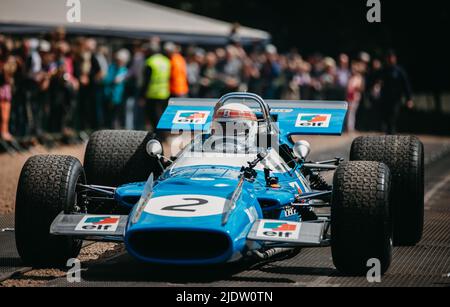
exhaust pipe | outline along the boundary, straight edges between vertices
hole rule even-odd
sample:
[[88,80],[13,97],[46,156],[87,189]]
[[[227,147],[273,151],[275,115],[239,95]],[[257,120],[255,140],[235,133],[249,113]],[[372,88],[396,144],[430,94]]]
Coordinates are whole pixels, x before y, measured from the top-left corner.
[[262,260],[267,260],[276,256],[285,253],[290,252],[294,249],[290,248],[274,248],[263,252],[255,251],[254,252],[255,255]]

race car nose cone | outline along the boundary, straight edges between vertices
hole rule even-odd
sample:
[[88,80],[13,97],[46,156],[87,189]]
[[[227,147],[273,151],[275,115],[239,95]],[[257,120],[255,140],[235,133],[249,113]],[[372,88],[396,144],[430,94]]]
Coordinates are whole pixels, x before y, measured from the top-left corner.
[[204,264],[221,263],[225,262],[231,257],[233,249],[233,245],[230,237],[225,232],[211,231],[202,231],[190,229],[154,229],[156,230],[139,231],[135,231],[127,238],[127,247],[130,252],[138,258],[146,262],[173,264]]

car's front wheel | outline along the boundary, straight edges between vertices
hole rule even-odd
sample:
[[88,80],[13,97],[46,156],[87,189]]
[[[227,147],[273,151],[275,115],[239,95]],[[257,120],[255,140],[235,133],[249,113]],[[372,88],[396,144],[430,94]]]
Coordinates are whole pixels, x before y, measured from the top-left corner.
[[331,213],[331,242],[333,261],[336,267],[341,273],[353,275],[365,275],[369,270],[369,260],[379,261],[381,274],[385,273],[389,268],[391,260],[393,237],[389,206],[390,174],[389,168],[385,164],[376,162],[348,162],[342,164],[337,170],[334,176]]
[[25,264],[33,266],[64,266],[68,259],[77,257],[81,248],[82,241],[70,237],[56,236],[50,235],[50,227],[56,216],[62,212],[69,213],[74,213],[77,200],[76,194],[77,184],[86,182],[85,175],[81,163],[75,158],[68,156],[52,156],[42,155],[30,158],[23,167],[18,184],[15,213],[15,229],[16,245],[20,256]]

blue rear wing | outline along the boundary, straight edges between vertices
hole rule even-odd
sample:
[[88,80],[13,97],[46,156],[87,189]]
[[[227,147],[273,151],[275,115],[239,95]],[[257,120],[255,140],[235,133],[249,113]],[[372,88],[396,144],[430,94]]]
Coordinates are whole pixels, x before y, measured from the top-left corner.
[[[278,126],[281,134],[280,138],[285,139],[297,135],[341,135],[342,133],[348,107],[347,102],[319,101],[299,101],[265,100],[271,110],[271,115]],[[201,131],[208,132],[211,124],[218,99],[192,99],[182,98],[180,99],[171,99],[168,106],[160,120],[157,129],[165,131]],[[260,113],[259,107],[254,106],[255,113]]]

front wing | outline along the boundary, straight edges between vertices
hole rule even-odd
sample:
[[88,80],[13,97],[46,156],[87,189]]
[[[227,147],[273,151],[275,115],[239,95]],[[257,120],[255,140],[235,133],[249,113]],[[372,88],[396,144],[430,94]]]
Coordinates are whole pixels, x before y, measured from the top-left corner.
[[62,213],[56,217],[50,228],[50,234],[55,235],[78,237],[88,240],[99,241],[123,241],[124,235],[128,220],[128,216],[112,215],[67,215]]
[[[257,241],[261,243],[277,243],[294,247],[304,247],[327,246],[327,241],[323,239],[328,225],[328,221],[308,222],[295,222],[276,220],[257,220],[253,225],[247,237],[248,241]],[[128,216],[120,215],[83,215],[79,214],[69,215],[62,213],[56,217],[50,228],[50,234],[61,236],[70,236],[95,241],[122,242],[125,236],[125,232],[128,220]]]
[[247,238],[249,241],[269,242],[285,244],[295,247],[304,247],[325,246],[329,244],[324,238],[327,229],[328,221],[306,222],[295,222],[275,220],[257,220],[254,224]]

